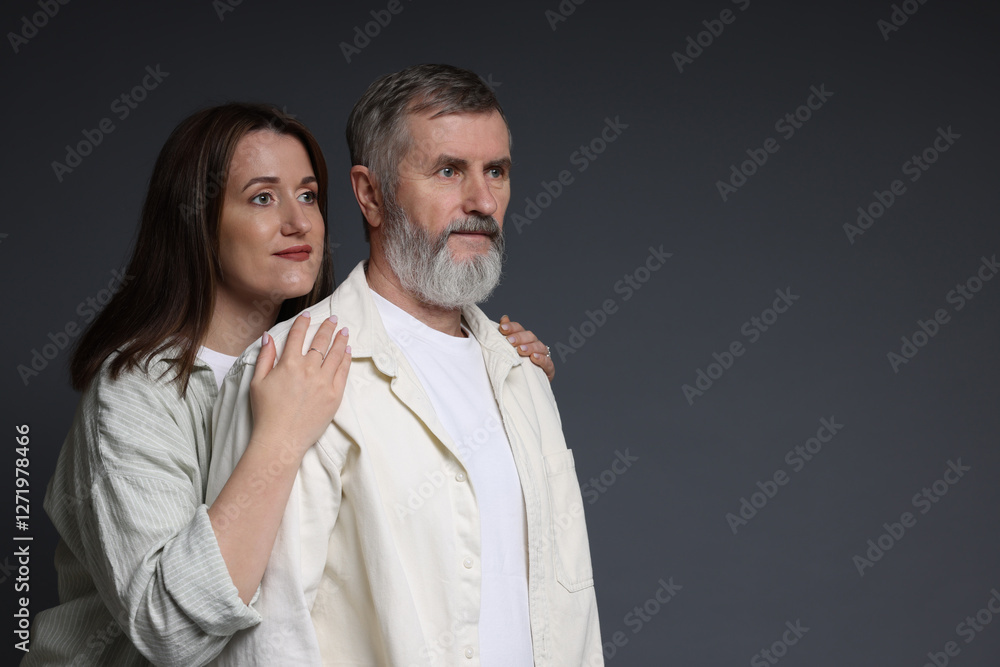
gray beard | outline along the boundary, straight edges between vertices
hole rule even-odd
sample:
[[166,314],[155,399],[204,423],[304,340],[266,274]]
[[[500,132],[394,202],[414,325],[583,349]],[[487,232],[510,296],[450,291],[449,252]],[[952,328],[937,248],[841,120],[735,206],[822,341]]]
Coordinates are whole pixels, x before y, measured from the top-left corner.
[[[505,244],[501,227],[493,217],[474,216],[452,221],[436,239],[409,221],[404,211],[393,202],[384,201],[385,208],[383,245],[389,266],[407,292],[418,297],[423,302],[447,309],[455,309],[486,301],[500,282]],[[455,261],[447,245],[448,236],[454,231],[484,232],[493,234],[489,252],[466,261]]]

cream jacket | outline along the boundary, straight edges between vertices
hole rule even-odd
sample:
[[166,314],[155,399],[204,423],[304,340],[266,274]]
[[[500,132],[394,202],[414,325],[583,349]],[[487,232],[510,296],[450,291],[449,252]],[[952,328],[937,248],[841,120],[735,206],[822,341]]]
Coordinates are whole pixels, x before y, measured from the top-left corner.
[[[265,665],[478,666],[479,576],[480,524],[475,492],[462,465],[462,450],[477,447],[477,431],[455,443],[445,430],[402,352],[388,337],[371,296],[362,262],[330,297],[310,308],[312,323],[303,351],[322,322],[333,313],[351,332],[352,361],[345,394],[334,421],[303,459],[255,606],[263,617],[262,624],[236,634],[219,658],[217,665]],[[463,309],[465,323],[481,345],[488,373],[521,482],[527,521],[528,598],[535,667],[601,665],[603,661],[587,531],[572,452],[566,448],[557,407],[544,372],[519,356],[480,309]],[[247,445],[252,425],[249,390],[260,343],[246,350],[225,381],[214,414],[214,442],[208,492],[209,503],[215,498]],[[291,322],[284,322],[270,331],[281,354]]]

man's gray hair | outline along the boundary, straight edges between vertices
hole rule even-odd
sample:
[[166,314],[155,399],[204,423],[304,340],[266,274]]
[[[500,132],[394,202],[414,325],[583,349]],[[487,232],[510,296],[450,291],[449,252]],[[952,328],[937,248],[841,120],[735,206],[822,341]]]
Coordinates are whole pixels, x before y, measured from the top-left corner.
[[[509,128],[507,120],[495,95],[483,79],[471,71],[445,64],[422,64],[409,67],[398,72],[381,76],[372,83],[354,107],[348,119],[346,134],[352,165],[361,165],[367,167],[384,201],[394,202],[399,175],[399,165],[412,146],[412,138],[407,127],[407,120],[410,115],[430,110],[435,112],[432,117],[456,113],[489,113],[496,110]],[[365,221],[365,236],[369,238],[369,225]]]

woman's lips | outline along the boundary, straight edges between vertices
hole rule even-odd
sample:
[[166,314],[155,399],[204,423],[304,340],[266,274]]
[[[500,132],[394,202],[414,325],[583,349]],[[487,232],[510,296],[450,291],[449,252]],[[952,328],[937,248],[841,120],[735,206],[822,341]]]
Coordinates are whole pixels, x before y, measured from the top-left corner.
[[293,261],[302,262],[308,260],[312,251],[311,245],[298,245],[296,246],[292,246],[274,254],[279,257]]

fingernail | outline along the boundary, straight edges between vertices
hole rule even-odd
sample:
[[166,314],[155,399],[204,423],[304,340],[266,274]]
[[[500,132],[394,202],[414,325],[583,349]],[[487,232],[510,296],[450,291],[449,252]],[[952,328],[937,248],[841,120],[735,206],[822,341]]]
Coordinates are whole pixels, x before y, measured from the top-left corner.
[[509,325],[505,323],[500,325],[501,330],[505,331],[505,332],[509,330]]
[[329,317],[329,321],[335,324],[338,322],[338,318],[336,315],[332,315]]
[[269,341],[269,336],[267,332],[265,331],[262,336],[262,345],[267,345]]
[[510,336],[506,339],[512,344],[516,343],[516,337],[512,336]]
[[521,351],[527,352],[528,350],[528,349],[527,345],[521,345],[520,348]]
[[310,313],[307,309],[306,311],[303,311],[301,315],[304,317],[309,318],[311,317]]
[[344,326],[346,327],[341,328],[340,332],[341,334],[346,336],[350,334],[349,333],[348,327]]
[[347,354],[351,354],[352,349],[349,345],[345,347],[345,353]]
[[542,358],[542,355],[539,353],[534,353],[531,355],[533,358],[540,359]]

